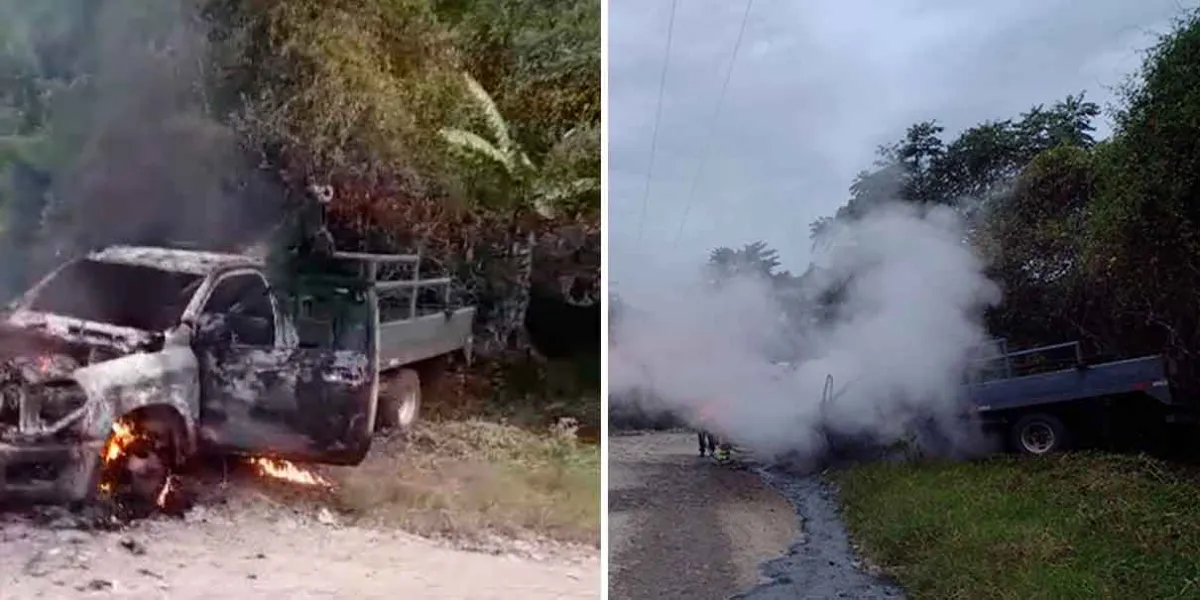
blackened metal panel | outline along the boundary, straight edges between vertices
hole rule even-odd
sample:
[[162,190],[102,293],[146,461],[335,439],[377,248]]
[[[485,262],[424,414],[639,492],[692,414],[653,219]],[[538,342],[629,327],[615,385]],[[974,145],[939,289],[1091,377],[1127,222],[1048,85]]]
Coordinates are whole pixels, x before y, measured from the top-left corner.
[[200,351],[202,388],[201,437],[224,452],[272,456],[294,460],[348,464],[360,462],[370,442],[369,412],[374,399],[371,391],[374,377],[366,354],[361,352],[306,348],[267,348],[235,346],[206,349]]

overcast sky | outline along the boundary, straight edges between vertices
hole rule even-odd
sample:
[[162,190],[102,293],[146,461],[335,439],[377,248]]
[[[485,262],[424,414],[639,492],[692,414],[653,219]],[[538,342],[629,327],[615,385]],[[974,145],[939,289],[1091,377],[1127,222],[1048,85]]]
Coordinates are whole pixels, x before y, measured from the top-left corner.
[[[1110,89],[1140,65],[1141,54],[1191,0],[754,0],[721,114],[714,124],[713,117],[746,0],[679,0],[644,228],[638,239],[671,0],[609,0],[608,62],[609,226],[611,278],[618,281],[647,256],[702,258],[709,248],[763,239],[779,250],[786,266],[798,272],[808,262],[808,223],[832,212],[846,200],[853,175],[871,165],[876,147],[899,138],[910,123],[935,118],[947,127],[947,135],[984,120],[1013,117],[1037,103],[1050,103],[1081,90],[1103,106],[1113,101]],[[691,213],[677,245],[675,241],[692,185]]]

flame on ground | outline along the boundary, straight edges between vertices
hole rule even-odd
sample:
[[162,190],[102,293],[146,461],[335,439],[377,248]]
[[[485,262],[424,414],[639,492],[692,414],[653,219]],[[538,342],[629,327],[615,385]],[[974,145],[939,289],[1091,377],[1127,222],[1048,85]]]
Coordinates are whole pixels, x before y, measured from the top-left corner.
[[[304,469],[289,461],[256,456],[248,461],[261,476],[301,485],[317,487],[332,487],[332,483],[314,472]],[[133,420],[126,418],[121,418],[113,423],[112,432],[101,452],[101,456],[105,465],[110,465],[127,454],[131,446],[141,437]],[[173,490],[178,487],[178,482],[173,474],[169,474],[162,488],[158,493],[156,503],[161,507],[165,507]],[[100,485],[100,491],[107,494],[112,492],[115,488],[113,481],[105,479]]]
[[274,459],[263,457],[257,457],[249,460],[250,464],[254,466],[257,472],[263,476],[308,486],[331,487],[331,482],[311,471],[302,468],[288,461]]

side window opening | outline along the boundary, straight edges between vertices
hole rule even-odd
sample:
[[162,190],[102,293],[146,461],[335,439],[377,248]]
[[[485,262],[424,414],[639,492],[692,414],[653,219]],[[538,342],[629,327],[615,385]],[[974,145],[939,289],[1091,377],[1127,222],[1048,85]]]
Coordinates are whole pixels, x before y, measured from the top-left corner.
[[234,344],[256,346],[273,346],[275,341],[274,311],[271,301],[269,289],[261,276],[253,273],[248,273],[226,277],[220,281],[205,305],[203,313],[220,317],[232,335]]
[[293,299],[295,320],[301,348],[368,351],[371,343],[370,337],[369,308],[365,291],[347,286],[314,286],[307,287],[303,294]]

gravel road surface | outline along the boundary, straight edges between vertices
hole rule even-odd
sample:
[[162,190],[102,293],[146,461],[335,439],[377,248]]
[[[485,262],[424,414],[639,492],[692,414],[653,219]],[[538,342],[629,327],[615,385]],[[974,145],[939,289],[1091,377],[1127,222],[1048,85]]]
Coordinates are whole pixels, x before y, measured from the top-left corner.
[[600,598],[600,566],[595,552],[528,545],[491,553],[468,551],[398,532],[340,525],[330,512],[256,503],[193,510],[184,519],[154,518],[118,531],[79,530],[66,517],[46,524],[22,515],[0,513],[0,600],[96,598],[195,600],[204,599],[271,600],[337,599],[356,600],[408,598],[437,599],[567,599]]
[[714,465],[710,460],[698,458],[694,433],[646,433],[611,436],[609,447],[609,497],[610,597],[616,600],[645,600],[661,598],[714,599],[856,599],[903,598],[903,591],[867,572],[852,550],[831,488],[816,477],[802,477],[744,464],[742,468]]
[[752,472],[717,466],[698,457],[695,434],[680,433],[611,436],[609,447],[609,491],[610,599],[615,600],[636,600],[664,598],[685,598],[691,600],[724,599],[764,581],[758,567],[761,561],[784,554],[797,532],[797,520],[790,504]]

